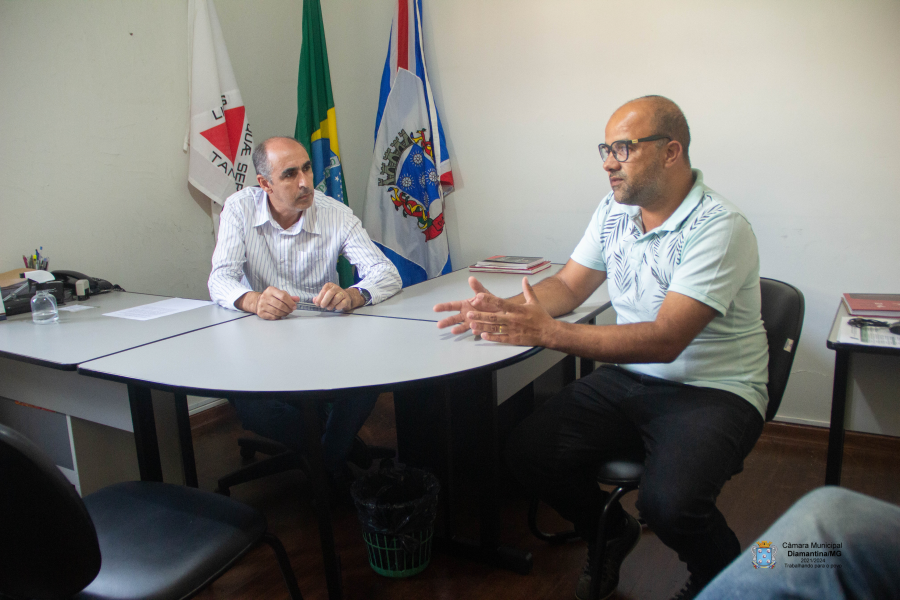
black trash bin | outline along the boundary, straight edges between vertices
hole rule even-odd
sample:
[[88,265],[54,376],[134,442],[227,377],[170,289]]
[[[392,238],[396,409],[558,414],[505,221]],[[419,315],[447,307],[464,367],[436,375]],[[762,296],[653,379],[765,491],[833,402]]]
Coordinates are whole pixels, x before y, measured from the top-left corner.
[[352,485],[351,490],[367,547],[370,565],[375,572],[387,577],[402,578],[417,574],[427,566],[431,557],[432,542],[440,485],[438,479],[427,471],[393,464],[391,460],[383,460],[378,471],[363,476]]

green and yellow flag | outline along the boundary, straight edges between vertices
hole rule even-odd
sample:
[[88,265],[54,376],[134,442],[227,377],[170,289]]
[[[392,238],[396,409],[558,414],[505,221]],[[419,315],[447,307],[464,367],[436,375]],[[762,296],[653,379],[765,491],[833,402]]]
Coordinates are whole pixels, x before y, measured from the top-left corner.
[[[312,162],[315,188],[348,205],[346,189],[342,172],[337,134],[337,129],[320,0],[303,0],[302,44],[299,65],[298,88],[298,110],[294,137],[308,148]],[[354,283],[353,268],[342,255],[337,263],[341,287],[347,288]]]

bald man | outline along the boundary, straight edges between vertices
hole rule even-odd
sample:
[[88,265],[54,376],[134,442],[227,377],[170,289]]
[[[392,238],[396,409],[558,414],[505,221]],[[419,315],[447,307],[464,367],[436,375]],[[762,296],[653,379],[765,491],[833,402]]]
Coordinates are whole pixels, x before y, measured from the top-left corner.
[[[254,313],[264,320],[278,320],[291,314],[301,302],[324,310],[345,312],[387,299],[401,289],[401,279],[395,267],[371,241],[350,208],[314,188],[311,162],[305,148],[293,138],[275,137],[259,143],[252,155],[259,186],[245,188],[227,198],[221,217],[219,234],[208,284],[211,299],[226,308]],[[345,462],[354,447],[355,437],[377,401],[377,393],[346,394],[335,402],[328,418],[322,440],[325,463],[340,496],[347,490],[349,474]],[[301,410],[289,402],[260,398],[231,400],[244,427],[300,451],[304,448]],[[361,281],[346,288],[339,286],[336,264],[341,253],[358,269]],[[355,450],[364,452],[365,448],[356,440]],[[302,368],[302,352],[298,357],[298,368]],[[365,456],[356,459],[365,466]],[[247,351],[267,352],[262,348]]]
[[[595,537],[599,510],[608,495],[596,486],[597,466],[603,459],[630,456],[646,464],[636,506],[652,531],[686,563],[691,576],[678,598],[691,598],[740,552],[740,543],[714,504],[723,484],[738,471],[761,433],[767,401],[767,341],[760,315],[759,261],[756,238],[741,211],[704,184],[701,172],[691,168],[688,152],[690,137],[687,121],[678,106],[664,97],[648,96],[626,103],[611,116],[599,151],[612,188],[597,209],[565,268],[531,288],[524,279],[522,295],[506,300],[493,296],[471,277],[475,298],[437,305],[436,311],[460,311],[438,323],[458,334],[469,329],[488,341],[550,348],[607,363],[564,389],[518,426],[507,445],[509,467],[526,488],[554,507],[589,542]],[[640,540],[641,526],[635,518],[618,508],[600,574],[600,598],[611,596],[618,584],[620,564]],[[605,281],[618,318],[616,326],[570,325],[552,318],[572,311]],[[590,589],[591,552],[576,588],[576,598],[585,599]]]

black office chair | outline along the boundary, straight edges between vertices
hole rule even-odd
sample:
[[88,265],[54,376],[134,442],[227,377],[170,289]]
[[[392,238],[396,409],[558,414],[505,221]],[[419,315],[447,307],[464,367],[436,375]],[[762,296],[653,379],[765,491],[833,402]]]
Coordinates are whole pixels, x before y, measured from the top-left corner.
[[[766,330],[769,353],[767,390],[769,398],[765,421],[770,421],[775,417],[785,391],[801,333],[805,309],[804,297],[801,291],[792,285],[773,279],[761,278],[761,317]],[[604,505],[599,519],[595,553],[589,598],[596,600],[599,595],[600,571],[606,546],[606,523],[608,514],[624,495],[631,491],[638,489],[644,470],[643,462],[629,460],[612,460],[600,465],[597,478],[599,484],[615,486]],[[537,524],[539,500],[533,499],[529,507],[528,522],[531,532],[538,538],[551,543],[562,543],[578,537],[574,531],[551,533],[542,532]]]
[[54,599],[188,599],[213,582],[251,549],[263,541],[273,548],[291,598],[303,600],[282,543],[267,531],[266,519],[258,510],[221,496],[182,486],[150,482],[115,483],[82,499],[50,459],[18,432],[0,425],[0,572],[0,597]]

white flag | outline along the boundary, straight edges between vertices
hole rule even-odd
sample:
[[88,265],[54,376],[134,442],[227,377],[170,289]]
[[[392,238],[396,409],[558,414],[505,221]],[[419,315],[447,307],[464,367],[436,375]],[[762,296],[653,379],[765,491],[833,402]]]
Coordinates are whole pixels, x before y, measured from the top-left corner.
[[190,83],[189,182],[212,200],[214,228],[218,231],[218,216],[227,197],[246,186],[256,185],[256,173],[251,160],[253,140],[244,106],[227,51],[213,0],[191,0],[189,4],[189,33],[191,40]]
[[364,225],[370,237],[396,266],[405,287],[451,271],[448,241],[444,230],[443,197],[452,191],[453,178],[442,125],[431,90],[425,65],[422,37],[422,0],[397,0],[397,10],[392,23],[390,43],[382,77],[373,160],[367,190]]

